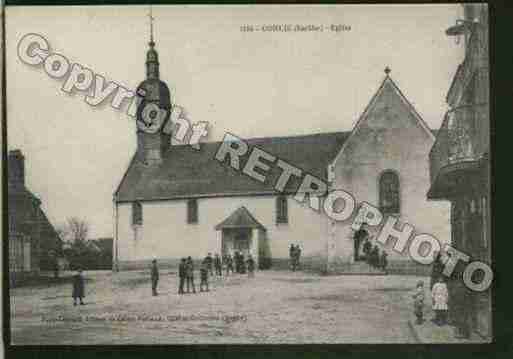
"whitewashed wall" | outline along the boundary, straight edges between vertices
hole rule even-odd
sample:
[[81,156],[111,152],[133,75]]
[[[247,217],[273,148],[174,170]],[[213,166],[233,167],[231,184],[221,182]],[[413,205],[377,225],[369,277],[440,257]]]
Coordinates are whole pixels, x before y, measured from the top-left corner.
[[[386,170],[393,170],[399,175],[400,185],[401,210],[399,224],[406,222],[413,226],[417,233],[428,233],[436,236],[441,242],[450,243],[450,202],[427,201],[426,196],[430,185],[429,168],[429,152],[434,142],[433,138],[420,124],[391,86],[387,86],[368,115],[346,143],[335,164],[335,176],[334,187],[345,190],[353,195],[358,203],[364,201],[379,207],[379,176]],[[353,250],[352,234],[349,224],[338,224],[333,232],[337,247],[336,254],[346,261],[351,261]],[[390,260],[410,259],[399,255],[391,250],[391,246],[387,246]]]
[[175,259],[189,255],[195,258],[203,258],[208,252],[221,253],[220,232],[213,228],[229,216],[239,207],[245,206],[259,222],[266,227],[272,259],[280,258],[288,259],[290,243],[300,244],[304,257],[325,255],[326,247],[326,217],[295,201],[291,196],[288,200],[289,223],[276,225],[275,220],[276,211],[275,196],[254,196],[248,197],[198,198],[198,224],[187,224],[187,200],[177,200],[142,202],[143,212],[143,224],[138,235],[139,240],[134,238],[134,232],[131,222],[131,203],[118,204],[118,259],[122,262],[148,260],[154,257],[161,259]]

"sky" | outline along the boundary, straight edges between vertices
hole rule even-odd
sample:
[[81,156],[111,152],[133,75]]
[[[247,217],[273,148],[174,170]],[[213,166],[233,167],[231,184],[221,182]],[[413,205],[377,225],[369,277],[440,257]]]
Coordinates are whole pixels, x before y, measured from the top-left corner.
[[[210,6],[153,6],[156,48],[159,54],[161,79],[167,83],[172,93],[172,102],[185,108],[192,122],[207,121],[210,125],[208,141],[220,140],[227,131],[243,138],[303,134],[350,130],[383,80],[385,66],[391,67],[391,77],[431,128],[439,128],[446,110],[445,96],[457,67],[463,58],[463,43],[445,35],[445,30],[463,15],[460,5],[425,5]],[[27,33],[37,33],[45,38],[54,52],[130,89],[135,89],[145,76],[144,64],[149,38],[149,8],[144,6],[7,7],[6,12],[6,78],[8,149],[22,149],[25,156],[26,184],[42,201],[42,208],[56,227],[73,215],[89,222],[91,238],[113,235],[113,216],[112,195],[120,181],[136,148],[135,123],[126,113],[126,105],[119,110],[109,107],[111,96],[103,106],[92,107],[83,100],[87,92],[64,93],[61,89],[65,79],[52,79],[42,67],[26,65],[17,56],[17,44]],[[241,25],[259,27],[273,24],[323,25],[324,32],[242,32]],[[350,27],[349,31],[334,32],[329,30],[331,24]]]

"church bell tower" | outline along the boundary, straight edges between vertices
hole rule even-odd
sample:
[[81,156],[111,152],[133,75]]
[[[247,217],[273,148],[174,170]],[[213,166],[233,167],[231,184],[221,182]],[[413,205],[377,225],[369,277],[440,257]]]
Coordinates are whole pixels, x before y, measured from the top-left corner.
[[142,99],[137,108],[137,158],[144,163],[148,165],[159,165],[170,148],[171,142],[171,134],[166,134],[163,130],[169,120],[171,108],[170,92],[166,83],[160,80],[158,53],[155,48],[155,44],[153,34],[153,18],[150,6],[150,37],[149,48],[146,54],[146,79],[137,87],[137,93]]

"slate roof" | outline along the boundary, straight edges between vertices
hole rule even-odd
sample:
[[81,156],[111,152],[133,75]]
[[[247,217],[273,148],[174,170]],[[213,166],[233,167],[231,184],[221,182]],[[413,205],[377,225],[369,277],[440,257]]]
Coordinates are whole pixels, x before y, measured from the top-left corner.
[[[267,173],[267,179],[264,184],[230,167],[227,160],[223,165],[214,158],[221,142],[201,143],[201,150],[196,150],[188,145],[171,146],[164,156],[162,163],[158,165],[145,165],[134,156],[115,194],[115,200],[119,202],[202,197],[251,195],[270,194],[275,193],[274,185],[283,170],[271,163],[271,168]],[[257,147],[298,168],[322,179],[326,179],[328,164],[334,159],[350,132],[333,132],[300,136],[255,138],[245,140],[249,147],[248,151],[241,159],[241,170],[245,164],[253,146]],[[301,180],[293,176],[284,190],[295,193]]]
[[255,219],[249,211],[243,206],[235,211],[227,218],[216,226],[215,229],[219,230],[227,228],[254,228],[265,229],[265,227]]

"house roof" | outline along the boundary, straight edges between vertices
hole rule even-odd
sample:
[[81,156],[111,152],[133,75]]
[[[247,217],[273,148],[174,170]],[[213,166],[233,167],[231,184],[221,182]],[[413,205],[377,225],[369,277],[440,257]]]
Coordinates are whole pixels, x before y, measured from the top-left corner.
[[215,229],[219,230],[227,228],[254,228],[265,229],[265,227],[255,219],[249,211],[243,206],[236,210],[228,217],[223,221],[216,226]]
[[92,241],[104,252],[112,252],[113,246],[113,238],[107,237],[109,238],[99,238]]
[[[163,162],[157,165],[145,165],[134,156],[117,190],[114,195],[117,202],[140,201],[202,197],[271,194],[276,193],[274,186],[282,171],[276,164],[270,164],[271,168],[267,173],[265,184],[260,182],[229,166],[228,161],[221,163],[214,158],[221,142],[201,143],[200,150],[196,150],[188,145],[171,146],[163,156]],[[349,135],[349,132],[333,132],[300,136],[256,138],[245,140],[248,145],[248,151],[241,159],[241,170],[245,164],[253,147],[255,146],[298,168],[319,178],[326,179],[326,169],[328,165],[334,158]],[[301,180],[293,176],[285,188],[285,192],[295,193]]]

